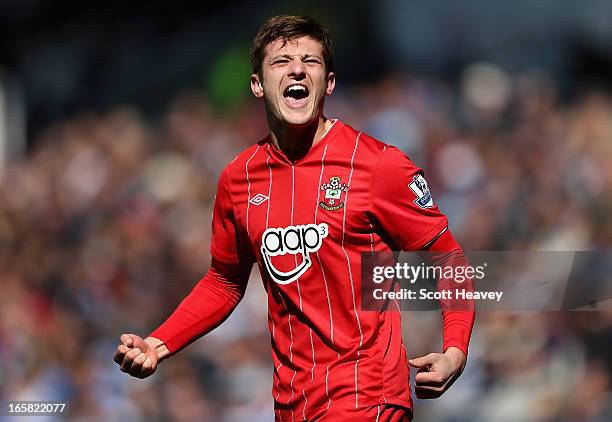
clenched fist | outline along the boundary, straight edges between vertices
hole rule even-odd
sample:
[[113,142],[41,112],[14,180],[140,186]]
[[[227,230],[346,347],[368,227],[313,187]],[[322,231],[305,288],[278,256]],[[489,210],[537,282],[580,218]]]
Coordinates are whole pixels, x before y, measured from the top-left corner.
[[170,353],[162,341],[153,337],[149,337],[143,340],[140,336],[133,334],[123,334],[120,338],[121,343],[117,348],[114,358],[115,362],[120,365],[121,371],[128,373],[133,376],[139,378],[145,378],[154,373],[160,360]]

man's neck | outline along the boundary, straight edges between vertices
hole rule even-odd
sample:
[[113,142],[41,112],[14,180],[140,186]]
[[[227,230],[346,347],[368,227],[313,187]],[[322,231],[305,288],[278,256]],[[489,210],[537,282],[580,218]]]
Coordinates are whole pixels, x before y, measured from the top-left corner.
[[283,152],[291,161],[295,161],[304,157],[313,146],[322,139],[325,134],[333,124],[331,120],[322,116],[311,125],[300,127],[293,127],[285,125],[279,125],[271,129],[271,140],[274,146]]

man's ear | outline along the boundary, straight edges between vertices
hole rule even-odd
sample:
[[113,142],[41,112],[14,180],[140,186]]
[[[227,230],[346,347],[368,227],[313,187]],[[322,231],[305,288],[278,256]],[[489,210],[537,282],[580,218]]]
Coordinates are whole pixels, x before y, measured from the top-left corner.
[[331,95],[335,87],[335,73],[331,72],[329,72],[327,76],[326,90],[325,92],[327,96]]
[[260,80],[259,75],[255,74],[252,74],[250,78],[251,89],[253,93],[257,98],[261,98],[264,95],[263,88],[262,84]]

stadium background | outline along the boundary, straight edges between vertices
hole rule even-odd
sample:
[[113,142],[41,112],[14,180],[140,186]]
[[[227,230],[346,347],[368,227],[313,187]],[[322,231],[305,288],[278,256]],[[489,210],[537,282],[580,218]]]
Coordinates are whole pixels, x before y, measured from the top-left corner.
[[[0,400],[68,400],[72,420],[272,421],[271,368],[265,297],[256,269],[244,300],[225,325],[165,363],[152,378],[142,381],[121,374],[112,358],[120,332],[149,333],[177,304],[206,270],[209,262],[210,215],[217,175],[233,155],[266,133],[263,107],[249,96],[249,42],[264,19],[278,13],[307,13],[322,20],[333,32],[338,80],[336,92],[327,102],[327,113],[403,149],[413,160],[426,169],[435,198],[448,215],[456,237],[467,250],[593,250],[612,246],[612,99],[612,3],[603,0],[475,1],[432,0],[425,2],[382,1],[292,2],[275,1],[198,3],[93,1],[70,5],[44,0],[1,1],[0,6],[0,255]],[[467,369],[450,391],[437,401],[416,401],[418,421],[598,421],[611,420],[612,312],[522,313],[490,312],[478,316]],[[433,311],[405,314],[405,341],[411,357],[439,349],[440,317]]]

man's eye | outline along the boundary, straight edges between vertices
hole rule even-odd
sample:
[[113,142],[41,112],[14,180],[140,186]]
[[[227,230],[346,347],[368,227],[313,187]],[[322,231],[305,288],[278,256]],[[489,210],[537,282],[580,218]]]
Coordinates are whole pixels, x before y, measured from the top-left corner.
[[288,63],[288,60],[286,59],[278,59],[280,60],[275,60],[273,63],[274,65],[279,64],[284,64]]
[[307,63],[318,64],[320,64],[320,61],[317,59],[308,59],[304,61]]

